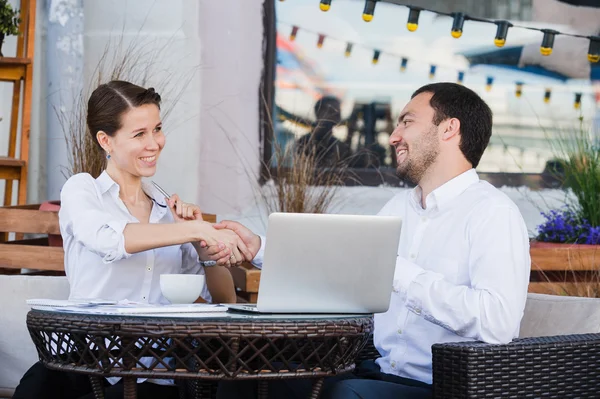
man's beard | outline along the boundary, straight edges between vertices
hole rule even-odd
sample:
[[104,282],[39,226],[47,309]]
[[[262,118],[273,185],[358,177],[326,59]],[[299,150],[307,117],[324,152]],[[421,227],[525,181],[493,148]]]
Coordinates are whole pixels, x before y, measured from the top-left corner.
[[[399,164],[396,171],[399,178],[413,185],[418,185],[426,172],[436,160],[439,154],[439,144],[436,137],[437,129],[435,125],[429,132],[424,134],[419,142],[412,144],[410,148],[407,148],[407,157],[403,163]],[[417,154],[421,151],[421,154],[415,156],[411,156],[411,147]]]

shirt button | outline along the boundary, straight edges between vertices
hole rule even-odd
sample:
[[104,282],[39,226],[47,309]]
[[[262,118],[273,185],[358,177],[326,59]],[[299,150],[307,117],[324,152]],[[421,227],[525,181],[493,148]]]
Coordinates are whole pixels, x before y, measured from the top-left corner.
[[427,221],[427,217],[423,216],[421,219],[422,222],[426,222]]
[[415,308],[414,311],[417,315],[420,315],[421,313],[421,309],[419,308]]
[[410,258],[413,259],[417,258],[416,257],[416,254],[412,253],[414,254],[410,254]]
[[150,267],[148,267],[147,270],[150,271],[153,269]]
[[398,334],[402,334],[402,330],[400,329],[398,329],[397,332]]
[[394,370],[396,367],[396,362],[394,361],[391,362],[391,366]]

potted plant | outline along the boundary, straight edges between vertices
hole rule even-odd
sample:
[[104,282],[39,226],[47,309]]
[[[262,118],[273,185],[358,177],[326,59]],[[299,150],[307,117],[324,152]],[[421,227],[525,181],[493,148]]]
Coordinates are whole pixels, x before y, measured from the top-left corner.
[[542,213],[545,220],[538,228],[538,233],[531,245],[532,272],[540,271],[555,283],[562,278],[562,283],[554,286],[560,291],[555,293],[583,296],[596,296],[600,294],[600,142],[591,135],[581,122],[579,129],[569,133],[561,133],[550,141],[556,156],[551,172],[560,180],[567,199],[563,207]]
[[0,57],[3,57],[2,50],[2,45],[4,41],[5,36],[12,35],[19,35],[19,25],[21,21],[19,17],[19,10],[13,10],[11,5],[8,2],[8,0],[0,0]]

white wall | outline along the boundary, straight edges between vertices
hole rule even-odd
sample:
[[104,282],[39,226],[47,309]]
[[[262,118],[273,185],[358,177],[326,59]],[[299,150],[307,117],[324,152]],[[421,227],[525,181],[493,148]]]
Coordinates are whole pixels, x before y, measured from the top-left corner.
[[201,109],[201,144],[199,176],[200,184],[198,194],[201,205],[206,212],[221,214],[226,213],[240,213],[253,201],[260,164],[259,125],[259,86],[262,67],[262,0],[202,0],[200,8],[202,47],[202,62],[200,70],[202,84]]
[[[151,84],[162,92],[165,110],[174,99],[174,92],[184,90],[164,125],[167,136],[167,144],[161,156],[155,180],[168,191],[179,193],[185,201],[196,202],[207,212],[222,212],[243,208],[250,195],[251,185],[245,172],[248,163],[255,169],[251,173],[256,174],[258,165],[258,91],[262,61],[262,1],[157,0],[152,2],[144,0],[112,0],[108,1],[84,0],[85,28],[85,78],[89,79],[109,39],[115,40],[122,32],[126,42],[139,41],[148,52],[157,54],[159,61],[152,70]],[[219,129],[218,124],[226,125],[227,135]],[[235,148],[242,152],[239,156]]]

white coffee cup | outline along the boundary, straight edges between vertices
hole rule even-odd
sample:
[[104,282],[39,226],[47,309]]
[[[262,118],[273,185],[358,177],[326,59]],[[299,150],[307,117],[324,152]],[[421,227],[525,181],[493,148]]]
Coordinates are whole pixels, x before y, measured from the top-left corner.
[[198,274],[160,274],[160,286],[163,296],[173,304],[185,304],[194,303],[199,297],[205,283],[205,276]]

